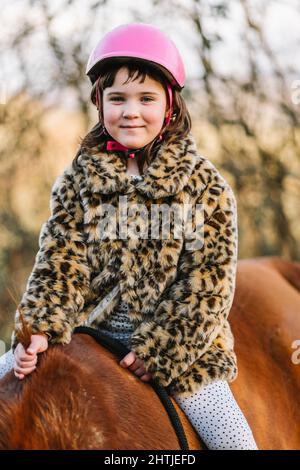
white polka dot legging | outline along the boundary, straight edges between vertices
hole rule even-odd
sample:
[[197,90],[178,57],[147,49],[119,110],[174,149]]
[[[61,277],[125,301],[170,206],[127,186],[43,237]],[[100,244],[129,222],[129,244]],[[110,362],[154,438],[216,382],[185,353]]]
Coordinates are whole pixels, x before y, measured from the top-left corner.
[[[204,442],[209,449],[216,450],[226,449],[241,450],[258,450],[251,430],[246,419],[236,401],[227,382],[225,381],[217,381],[207,385],[197,392],[185,398],[183,398],[176,394],[172,395]],[[0,379],[9,371],[13,368],[14,362],[14,356],[11,349],[7,353],[0,357]]]
[[253,434],[245,417],[238,405],[232,393],[227,381],[219,381],[210,383],[197,392],[187,397],[183,398],[176,394],[172,395],[208,448],[212,450],[258,450]]

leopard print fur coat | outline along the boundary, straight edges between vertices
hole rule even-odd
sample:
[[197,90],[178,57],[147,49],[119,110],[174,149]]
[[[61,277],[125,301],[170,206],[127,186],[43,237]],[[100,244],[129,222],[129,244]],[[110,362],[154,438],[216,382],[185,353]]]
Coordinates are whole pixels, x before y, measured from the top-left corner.
[[[12,348],[16,348],[16,331],[20,326],[19,310],[21,310],[35,333],[44,332],[50,337],[50,343],[70,343],[73,328],[84,323],[95,306],[119,283],[120,293],[92,326],[101,328],[101,324],[124,300],[129,306],[129,314],[135,330],[131,340],[131,348],[144,362],[146,368],[170,393],[177,392],[183,396],[193,393],[210,382],[217,380],[233,381],[237,375],[237,364],[233,337],[228,318],[234,295],[237,258],[237,230],[236,201],[231,187],[210,161],[198,153],[193,136],[190,132],[184,140],[163,142],[155,158],[150,164],[141,181],[134,182],[126,172],[126,161],[116,152],[101,152],[97,147],[79,156],[77,167],[70,165],[56,181],[52,190],[50,203],[51,215],[41,228],[38,253],[24,293],[16,313],[15,328],[12,337]],[[201,207],[200,224],[192,216],[189,237],[176,235],[174,217],[167,237],[139,236],[145,228],[157,227],[158,221],[149,222],[147,214],[154,208],[171,211],[186,204],[195,215],[195,207]],[[127,228],[136,228],[126,233],[120,229],[121,204],[127,208]],[[202,233],[202,241],[197,239],[197,233]]]

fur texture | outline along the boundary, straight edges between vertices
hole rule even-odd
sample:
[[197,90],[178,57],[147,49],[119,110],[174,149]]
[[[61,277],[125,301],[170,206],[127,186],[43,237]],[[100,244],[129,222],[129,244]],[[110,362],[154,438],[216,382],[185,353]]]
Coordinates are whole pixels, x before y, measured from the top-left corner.
[[[186,139],[162,144],[157,156],[147,169],[142,181],[134,184],[126,171],[126,162],[116,153],[100,152],[96,146],[91,153],[83,153],[78,160],[79,167],[76,171],[70,165],[56,181],[52,190],[50,206],[52,215],[42,227],[35,264],[19,307],[35,333],[46,332],[52,343],[69,344],[74,327],[83,323],[93,309],[116,284],[120,283],[120,294],[93,326],[101,328],[101,323],[117,308],[121,299],[129,304],[129,314],[136,328],[130,346],[145,363],[146,369],[158,379],[161,385],[184,396],[215,380],[224,379],[231,381],[237,377],[237,368],[233,337],[228,318],[234,295],[237,258],[237,232],[236,201],[231,188],[210,161],[199,154],[193,137],[191,133]],[[176,237],[172,217],[169,236],[149,237],[123,236],[118,224],[114,225],[112,215],[107,218],[106,204],[116,209],[116,220],[120,223],[120,196],[126,197],[128,214],[127,227],[134,226],[141,234],[148,227],[148,235],[156,223],[139,208],[167,207],[170,211],[183,204],[190,204],[194,211],[197,203],[202,206],[204,243],[199,247],[192,246],[184,236]],[[18,309],[16,315],[16,329],[12,337],[12,347],[16,347],[16,331],[20,327]],[[104,228],[107,220],[109,229],[116,228],[116,237],[106,236]]]

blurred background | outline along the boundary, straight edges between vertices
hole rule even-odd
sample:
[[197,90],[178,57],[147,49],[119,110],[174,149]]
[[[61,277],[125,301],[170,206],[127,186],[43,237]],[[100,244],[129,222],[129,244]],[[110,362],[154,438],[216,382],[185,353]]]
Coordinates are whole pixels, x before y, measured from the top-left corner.
[[291,0],[132,0],[1,0],[0,61],[0,196],[0,338],[9,346],[15,309],[21,299],[38,250],[38,237],[41,226],[50,215],[49,202],[51,188],[56,178],[73,159],[78,148],[80,140],[96,123],[97,115],[95,107],[90,103],[90,81],[85,75],[85,67],[91,50],[103,35],[116,26],[133,21],[150,23],[162,29],[173,39],[183,56],[187,74],[187,84],[183,91],[193,122],[192,130],[200,152],[213,162],[234,189],[238,204],[239,242],[239,258],[279,255],[295,261],[300,259],[300,127],[300,65],[299,58],[300,36],[300,2]]

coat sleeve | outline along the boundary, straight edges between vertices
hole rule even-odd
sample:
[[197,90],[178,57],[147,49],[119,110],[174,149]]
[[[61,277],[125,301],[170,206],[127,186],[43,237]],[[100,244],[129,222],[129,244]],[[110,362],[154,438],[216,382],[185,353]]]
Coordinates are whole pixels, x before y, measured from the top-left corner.
[[84,305],[85,297],[89,288],[90,273],[87,258],[87,250],[83,232],[83,211],[79,203],[78,194],[74,186],[74,176],[68,168],[55,182],[51,193],[50,206],[51,216],[42,226],[39,238],[39,250],[36,256],[34,266],[28,280],[25,292],[17,309],[15,319],[15,326],[12,336],[12,348],[17,347],[16,332],[20,325],[19,311],[21,311],[25,319],[31,326],[33,334],[45,332],[53,343],[68,343],[71,339],[71,334],[78,316]]
[[156,378],[162,386],[168,386],[172,380],[180,376],[199,358],[206,352],[220,331],[224,322],[227,318],[232,304],[234,295],[237,258],[237,210],[235,197],[229,185],[225,182],[221,186],[219,183],[211,186],[200,200],[204,210],[203,221],[203,229],[204,241],[201,248],[188,250],[184,248],[179,259],[177,276],[174,282],[165,290],[155,311],[153,320],[143,323],[136,329],[131,342],[131,348],[144,362],[146,370]]

